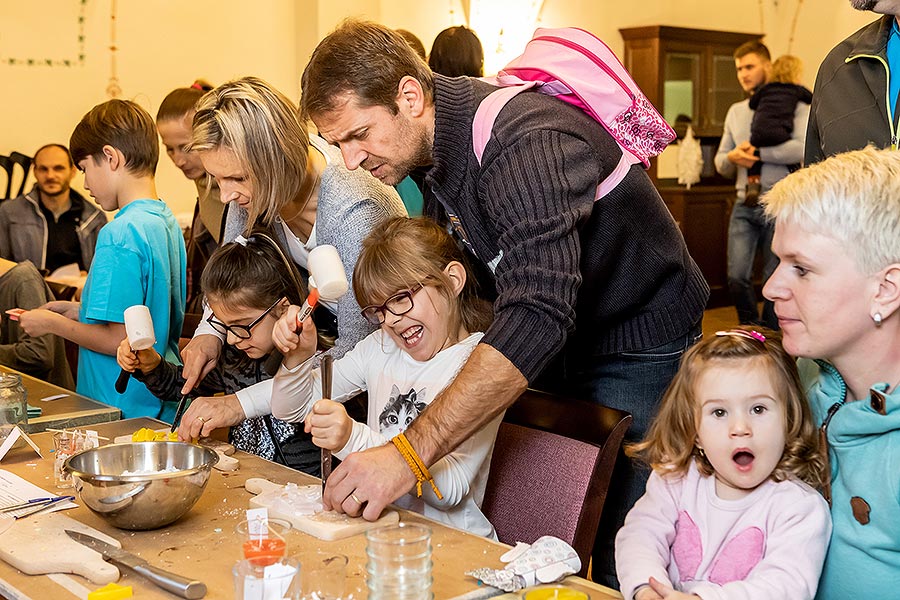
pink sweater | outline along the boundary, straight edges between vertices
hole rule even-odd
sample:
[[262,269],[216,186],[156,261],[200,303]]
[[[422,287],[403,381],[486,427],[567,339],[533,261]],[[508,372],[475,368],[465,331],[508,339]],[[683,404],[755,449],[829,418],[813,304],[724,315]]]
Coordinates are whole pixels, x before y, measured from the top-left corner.
[[616,539],[616,566],[623,596],[628,600],[652,577],[686,593],[699,595],[703,600],[738,600],[786,598],[793,600],[813,599],[815,594],[831,531],[830,509],[820,494],[805,484],[794,480],[779,482],[769,480],[742,499],[729,501],[718,498],[715,492],[715,477],[702,476],[693,463],[685,477],[650,475],[645,494],[630,511]]

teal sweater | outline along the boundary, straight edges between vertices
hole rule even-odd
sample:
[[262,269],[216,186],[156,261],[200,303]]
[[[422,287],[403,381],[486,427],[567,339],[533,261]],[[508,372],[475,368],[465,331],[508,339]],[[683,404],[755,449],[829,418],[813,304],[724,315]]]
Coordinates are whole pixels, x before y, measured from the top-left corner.
[[879,414],[875,393],[867,400],[846,403],[846,384],[833,366],[825,362],[800,359],[798,365],[818,424],[823,422],[831,406],[837,405],[827,429],[832,478],[832,507],[833,533],[818,589],[817,600],[840,600],[852,598],[897,598],[900,594],[900,395],[896,390],[889,394],[884,394],[891,384],[878,382],[871,388],[884,398],[884,414]]

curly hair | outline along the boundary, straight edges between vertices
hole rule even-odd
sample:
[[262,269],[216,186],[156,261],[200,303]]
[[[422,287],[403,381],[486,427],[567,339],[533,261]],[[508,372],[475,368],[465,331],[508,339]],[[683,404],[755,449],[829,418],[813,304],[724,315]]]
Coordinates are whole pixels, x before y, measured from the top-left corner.
[[702,374],[708,369],[753,361],[767,368],[777,395],[784,407],[785,445],[782,456],[771,476],[774,481],[796,478],[820,490],[827,478],[824,458],[809,404],[802,389],[795,361],[782,347],[780,334],[764,328],[739,327],[720,335],[708,337],[691,348],[684,355],[678,372],[664,395],[659,412],[643,441],[625,446],[625,454],[648,464],[657,472],[668,475],[685,475],[693,460],[703,475],[711,476],[714,472],[713,466],[695,445],[700,421],[700,409],[696,386]]

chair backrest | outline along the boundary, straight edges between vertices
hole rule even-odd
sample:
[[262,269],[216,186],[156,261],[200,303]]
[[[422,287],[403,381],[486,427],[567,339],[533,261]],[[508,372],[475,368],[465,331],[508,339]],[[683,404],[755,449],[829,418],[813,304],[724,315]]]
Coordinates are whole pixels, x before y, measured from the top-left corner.
[[494,526],[501,542],[512,544],[519,542],[531,543],[543,535],[553,535],[571,544],[582,561],[581,577],[586,575],[602,509],[619,449],[633,418],[628,413],[590,402],[528,389],[507,411],[499,430],[493,454],[482,510]]
[[0,155],[0,169],[3,169],[6,175],[6,186],[2,197],[0,200],[10,198],[13,180],[13,170],[14,164],[10,157],[4,155]]
[[[12,161],[13,165],[20,165],[22,172],[22,177],[19,183],[18,188],[15,193],[9,196],[13,198],[22,194],[26,186],[33,158],[16,151],[10,152],[9,159]],[[12,192],[13,176],[13,168],[10,172],[9,182],[10,192]]]

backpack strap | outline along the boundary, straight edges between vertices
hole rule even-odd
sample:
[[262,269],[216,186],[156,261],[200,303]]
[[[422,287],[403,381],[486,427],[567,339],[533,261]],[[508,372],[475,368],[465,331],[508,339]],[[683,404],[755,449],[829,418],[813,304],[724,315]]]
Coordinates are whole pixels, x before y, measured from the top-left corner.
[[[490,138],[494,124],[500,112],[510,100],[520,93],[536,86],[538,82],[529,81],[496,90],[483,99],[476,110],[472,127],[472,134],[473,150],[479,165],[481,164],[483,153]],[[623,151],[621,158],[614,169],[598,186],[595,198],[597,200],[609,193],[624,179],[634,161],[630,154]]]
[[485,148],[491,136],[493,126],[499,113],[511,99],[520,93],[535,86],[537,82],[524,82],[526,83],[501,88],[493,92],[483,99],[476,111],[473,122],[472,131],[473,151],[480,166]]

